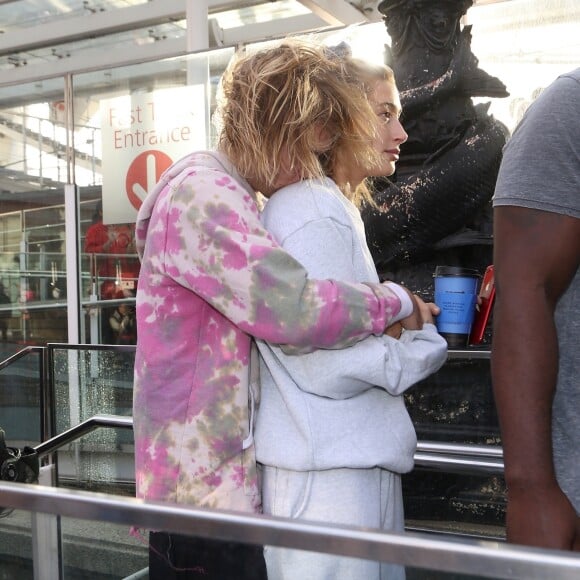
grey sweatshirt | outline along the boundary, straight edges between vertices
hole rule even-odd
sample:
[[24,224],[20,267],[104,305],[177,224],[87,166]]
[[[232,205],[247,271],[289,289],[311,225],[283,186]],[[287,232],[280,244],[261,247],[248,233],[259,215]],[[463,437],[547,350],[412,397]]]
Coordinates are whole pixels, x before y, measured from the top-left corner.
[[[405,331],[399,340],[386,336],[373,336],[343,350],[321,350],[305,355],[287,356],[277,347],[259,340],[261,396],[255,431],[257,460],[263,464],[299,471],[339,468],[366,468],[379,466],[401,474],[412,470],[416,435],[402,396],[404,391],[440,368],[447,358],[447,344],[432,324],[425,324],[421,331]],[[262,217],[263,223],[281,245],[302,264],[312,278],[331,278],[345,281],[378,282],[378,278],[366,241],[363,223],[357,208],[344,197],[332,180],[299,182],[279,190],[267,203]]]

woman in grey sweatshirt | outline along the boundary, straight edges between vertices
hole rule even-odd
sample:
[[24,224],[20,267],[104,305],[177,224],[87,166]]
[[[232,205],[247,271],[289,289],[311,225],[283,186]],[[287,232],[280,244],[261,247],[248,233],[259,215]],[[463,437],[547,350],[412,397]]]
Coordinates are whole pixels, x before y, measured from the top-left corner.
[[[275,346],[259,340],[261,396],[255,431],[257,460],[263,465],[263,511],[273,515],[403,532],[404,523],[400,474],[412,470],[417,437],[403,400],[404,391],[440,368],[447,357],[447,342],[437,333],[432,316],[436,307],[422,303],[423,329],[403,331],[399,338],[387,335],[369,337],[356,345],[342,350],[323,350],[291,357]],[[371,66],[346,56],[343,66],[359,77],[370,103],[377,130],[368,159],[348,155],[352,135],[333,136],[337,145],[324,161],[328,177],[298,182],[274,193],[263,212],[263,223],[281,245],[306,268],[310,277],[323,277],[355,282],[378,282],[378,276],[366,243],[364,227],[357,204],[369,195],[363,184],[366,177],[392,175],[401,145],[408,137],[399,121],[400,103],[392,72],[387,66]],[[370,561],[268,547],[265,551],[269,579],[355,580],[404,579],[404,568]]]

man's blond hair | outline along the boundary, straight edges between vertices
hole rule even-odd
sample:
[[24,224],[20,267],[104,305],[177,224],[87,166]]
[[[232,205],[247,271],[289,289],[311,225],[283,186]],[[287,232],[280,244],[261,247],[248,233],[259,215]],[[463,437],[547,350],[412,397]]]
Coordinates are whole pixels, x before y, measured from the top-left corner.
[[218,112],[221,124],[217,148],[227,154],[242,176],[249,180],[259,190],[271,190],[282,168],[293,170],[299,179],[320,177],[326,173],[319,158],[329,152],[331,158],[336,147],[344,148],[361,163],[370,163],[376,154],[371,146],[376,129],[369,120],[373,118],[373,112],[360,80],[346,70],[344,60],[309,39],[294,39],[283,40],[275,46],[237,57],[225,72],[222,81],[222,101]]

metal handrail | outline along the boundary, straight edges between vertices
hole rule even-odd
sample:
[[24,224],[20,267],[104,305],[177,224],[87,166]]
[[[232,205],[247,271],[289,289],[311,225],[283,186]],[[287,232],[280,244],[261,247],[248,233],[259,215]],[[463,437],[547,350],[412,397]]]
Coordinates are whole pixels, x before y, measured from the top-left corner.
[[133,421],[132,417],[115,415],[96,415],[90,418],[38,445],[34,447],[40,458],[55,451],[61,447],[68,444],[100,427],[133,429]]
[[276,517],[194,508],[190,506],[162,503],[96,493],[13,483],[0,482],[0,495],[4,506],[29,511],[60,515],[77,519],[101,521],[147,529],[165,530],[171,532],[260,545],[270,545],[395,563],[412,567],[475,575],[482,577],[500,579],[506,578],[528,580],[555,578],[562,580],[577,580],[580,574],[580,557],[565,552],[522,547],[487,541],[439,539],[430,535],[374,531],[369,529],[309,522]]
[[48,405],[48,393],[46,385],[47,351],[45,347],[37,346],[26,346],[4,360],[0,361],[0,372],[20,359],[32,353],[37,353],[39,356],[39,374],[40,420],[39,428],[42,438],[47,437],[47,427],[49,423],[47,415]]
[[419,467],[456,473],[478,475],[476,474],[502,475],[504,471],[503,452],[502,447],[471,444],[454,444],[429,441],[419,441],[414,457],[415,467]]
[[[492,446],[442,443],[430,441],[418,441],[417,450],[414,456],[416,466],[432,469],[463,473],[485,473],[502,474],[504,469],[502,448]],[[51,453],[100,427],[132,429],[133,423],[133,418],[128,416],[110,415],[103,414],[94,416],[86,420],[56,436],[36,446],[35,448],[40,457]]]
[[457,455],[461,456],[466,455],[482,457],[490,459],[503,459],[503,452],[502,448],[498,446],[474,444],[461,444],[432,441],[419,441],[417,445],[417,450],[423,452],[442,454]]
[[501,475],[504,471],[504,464],[502,460],[494,459],[478,459],[467,456],[452,455],[448,456],[437,453],[426,453],[416,452],[414,456],[415,467],[420,467],[450,473],[456,473],[474,475]]
[[473,347],[475,348],[456,349],[452,349],[448,350],[448,359],[491,359],[491,350],[487,347],[479,348],[481,347]]
[[63,350],[70,351],[97,351],[120,352],[136,352],[136,345],[114,345],[98,343],[99,344],[85,343],[72,344],[68,343],[47,343],[46,348],[51,351]]
[[38,346],[28,346],[21,349],[9,357],[1,361],[0,362],[0,370],[2,370],[15,362],[19,359],[22,358],[32,352],[36,352],[41,354],[45,351],[44,347]]

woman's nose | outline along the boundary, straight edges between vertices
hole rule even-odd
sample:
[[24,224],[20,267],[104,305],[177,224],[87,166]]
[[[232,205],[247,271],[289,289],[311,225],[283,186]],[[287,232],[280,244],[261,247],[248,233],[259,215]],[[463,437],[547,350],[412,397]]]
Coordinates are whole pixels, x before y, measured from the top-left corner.
[[408,135],[405,130],[399,119],[396,120],[397,124],[398,124],[396,136],[397,140],[401,143],[405,143],[408,138]]

